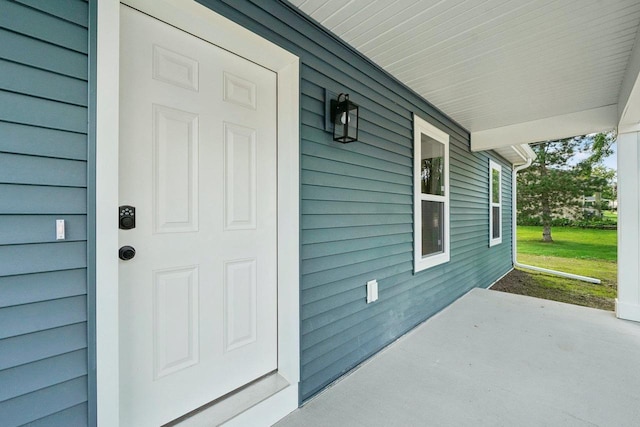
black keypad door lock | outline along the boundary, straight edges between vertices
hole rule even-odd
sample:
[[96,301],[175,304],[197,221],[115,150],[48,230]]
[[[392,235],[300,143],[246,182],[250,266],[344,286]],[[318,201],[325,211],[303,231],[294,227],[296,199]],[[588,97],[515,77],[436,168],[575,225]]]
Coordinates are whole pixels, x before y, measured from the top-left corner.
[[130,246],[124,246],[119,249],[119,258],[124,261],[132,260],[135,256],[136,252],[134,248]]
[[135,216],[135,206],[124,205],[119,207],[119,228],[125,230],[133,229],[136,225]]

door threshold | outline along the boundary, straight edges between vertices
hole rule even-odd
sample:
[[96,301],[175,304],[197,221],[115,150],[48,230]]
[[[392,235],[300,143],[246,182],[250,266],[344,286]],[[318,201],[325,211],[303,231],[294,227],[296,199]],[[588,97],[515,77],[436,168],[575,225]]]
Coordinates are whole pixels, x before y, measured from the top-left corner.
[[222,425],[262,402],[268,399],[291,385],[280,374],[274,372],[262,377],[248,384],[194,410],[177,419],[162,426],[163,427],[209,427]]

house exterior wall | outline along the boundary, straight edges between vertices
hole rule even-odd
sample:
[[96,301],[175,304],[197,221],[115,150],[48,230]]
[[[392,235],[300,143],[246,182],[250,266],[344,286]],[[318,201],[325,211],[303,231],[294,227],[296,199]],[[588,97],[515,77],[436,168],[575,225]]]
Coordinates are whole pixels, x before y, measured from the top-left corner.
[[[469,152],[469,133],[405,87],[282,2],[201,0],[202,4],[301,57],[301,288],[301,398],[302,402],[473,287],[487,287],[511,268],[511,176],[509,164],[494,155]],[[87,400],[91,390],[89,368],[95,362],[88,345],[88,326],[91,316],[87,275],[87,247],[91,245],[88,185],[88,78],[88,4],[81,0],[50,2],[0,0],[0,271],[0,419],[4,425],[83,425],[93,422]],[[413,274],[413,233],[412,182],[413,112],[451,136],[451,262]],[[325,94],[346,92],[361,107],[360,140],[346,145],[334,143],[325,127]],[[503,243],[489,249],[488,245],[489,156],[503,165]],[[380,285],[380,300],[367,306],[365,283],[376,278]],[[67,239],[55,241],[55,219],[66,219]]]
[[[503,244],[488,247],[488,191],[489,163],[487,153],[470,153],[468,132],[362,57],[282,2],[199,0],[202,4],[299,56],[301,63],[301,401],[308,399],[327,385],[474,287],[487,287],[511,269],[511,166],[494,156],[503,167]],[[413,274],[412,154],[414,112],[451,136],[451,262]],[[360,133],[358,142],[344,145],[334,142],[325,126],[325,91],[335,94],[346,92],[360,107]],[[379,301],[369,305],[365,303],[367,280],[378,279],[380,290]]]
[[[33,426],[84,425],[88,423],[87,256],[88,4],[80,0],[48,2],[34,0],[0,1],[0,425],[9,426],[27,424]],[[66,220],[66,241],[56,241],[55,219]]]

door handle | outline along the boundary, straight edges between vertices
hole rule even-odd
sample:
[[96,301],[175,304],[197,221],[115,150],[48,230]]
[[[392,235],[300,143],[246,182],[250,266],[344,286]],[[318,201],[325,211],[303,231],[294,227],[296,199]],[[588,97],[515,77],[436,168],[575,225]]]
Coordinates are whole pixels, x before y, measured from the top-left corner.
[[119,258],[122,260],[127,261],[132,259],[135,257],[136,253],[135,249],[131,246],[124,246],[119,249]]

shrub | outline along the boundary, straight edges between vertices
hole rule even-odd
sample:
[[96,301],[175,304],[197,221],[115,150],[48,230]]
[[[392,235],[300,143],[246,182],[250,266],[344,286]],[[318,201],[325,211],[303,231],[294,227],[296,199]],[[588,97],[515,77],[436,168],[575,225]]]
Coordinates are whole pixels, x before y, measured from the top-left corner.
[[[617,229],[617,221],[605,218],[600,218],[595,216],[593,217],[587,217],[582,219],[574,220],[567,218],[554,218],[552,221],[552,227],[570,227],[596,229]],[[528,217],[522,218],[518,217],[517,225],[530,226],[543,226],[540,217]]]

